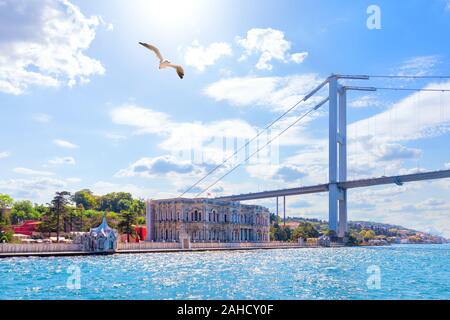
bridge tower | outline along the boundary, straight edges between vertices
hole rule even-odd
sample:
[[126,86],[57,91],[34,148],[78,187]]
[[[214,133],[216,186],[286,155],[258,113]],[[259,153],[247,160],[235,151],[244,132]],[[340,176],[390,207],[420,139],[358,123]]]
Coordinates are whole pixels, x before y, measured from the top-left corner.
[[338,187],[338,182],[342,182],[347,180],[347,115],[346,88],[338,83],[338,75],[331,75],[329,79],[329,229],[334,231],[338,237],[343,238],[347,230],[347,191]]

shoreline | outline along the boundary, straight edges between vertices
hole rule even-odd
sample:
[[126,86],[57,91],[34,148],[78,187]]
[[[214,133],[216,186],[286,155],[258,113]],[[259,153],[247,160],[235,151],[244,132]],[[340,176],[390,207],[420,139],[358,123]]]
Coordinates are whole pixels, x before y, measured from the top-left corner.
[[[341,248],[380,247],[388,247],[394,245],[416,245],[411,243],[409,244],[399,244],[377,245],[366,245],[348,246],[344,245],[322,246],[294,246],[290,245],[282,246],[250,247],[204,248],[197,248],[185,249],[177,248],[145,249],[125,249],[112,252],[98,252],[76,251],[46,252],[20,252],[0,253],[0,259],[4,258],[21,257],[56,257],[79,256],[99,256],[104,255],[127,254],[158,253],[200,252],[217,251],[237,251],[260,250],[292,249],[324,248]],[[424,245],[432,245],[436,243],[417,243]]]
[[330,248],[345,247],[343,246],[332,246],[328,247],[314,246],[268,246],[266,247],[252,247],[220,248],[204,248],[182,249],[151,249],[129,250],[118,250],[114,252],[95,252],[77,251],[55,252],[28,252],[6,253],[0,253],[0,258],[23,257],[48,257],[79,256],[104,255],[127,254],[156,253],[167,253],[190,252],[224,251],[233,251],[256,250],[292,249],[317,248]]

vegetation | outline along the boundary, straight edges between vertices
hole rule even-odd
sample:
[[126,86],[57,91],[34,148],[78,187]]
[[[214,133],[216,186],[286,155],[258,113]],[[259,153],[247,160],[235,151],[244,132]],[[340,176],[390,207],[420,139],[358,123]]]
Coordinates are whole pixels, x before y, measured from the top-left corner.
[[294,241],[296,241],[300,238],[306,239],[309,238],[314,238],[319,237],[320,233],[319,232],[314,226],[312,223],[308,222],[301,222],[297,228],[293,231],[292,237]]
[[270,226],[270,239],[273,241],[287,241],[291,240],[291,236],[292,236],[290,227],[284,226],[280,226],[277,222]]
[[128,240],[134,233],[134,225],[139,224],[145,224],[145,202],[140,199],[134,199],[130,193],[122,192],[114,192],[102,196],[94,195],[89,189],[83,189],[72,194],[66,191],[57,192],[51,202],[47,205],[39,204],[34,204],[27,200],[19,200],[15,201],[8,195],[0,194],[0,242],[11,242],[13,233],[12,226],[21,224],[26,220],[36,220],[41,222],[39,226],[39,231],[49,236],[54,232],[59,241],[61,232],[68,233],[74,231],[89,231],[89,229],[100,224],[103,216],[106,215],[109,225],[114,228],[118,228],[122,233],[127,234]]

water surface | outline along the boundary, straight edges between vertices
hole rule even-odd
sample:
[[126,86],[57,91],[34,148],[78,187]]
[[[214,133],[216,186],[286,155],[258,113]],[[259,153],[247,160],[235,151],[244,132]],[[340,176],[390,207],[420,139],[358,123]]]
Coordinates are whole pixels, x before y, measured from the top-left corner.
[[[120,254],[109,256],[47,257],[9,258],[0,259],[0,299],[450,299],[450,244],[442,245],[401,245],[385,247],[333,248],[315,248],[272,250],[127,254]],[[80,272],[80,288],[76,290],[76,282],[69,272],[78,268]]]

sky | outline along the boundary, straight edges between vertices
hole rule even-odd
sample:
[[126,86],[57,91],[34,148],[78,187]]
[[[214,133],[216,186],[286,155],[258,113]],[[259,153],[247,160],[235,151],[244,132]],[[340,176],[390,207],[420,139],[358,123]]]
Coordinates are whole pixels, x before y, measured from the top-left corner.
[[[0,0],[0,193],[10,194],[14,199],[28,199],[38,203],[47,203],[58,189],[72,191],[88,188],[98,195],[120,190],[130,192],[137,197],[155,199],[178,196],[226,158],[232,159],[184,196],[193,197],[210,185],[202,195],[210,197],[326,183],[328,176],[328,104],[324,106],[275,139],[279,133],[326,96],[326,88],[295,108],[267,132],[262,130],[331,74],[404,75],[422,76],[450,74],[450,2],[445,0],[377,1],[323,1],[148,0],[121,1],[31,0]],[[348,92],[348,139],[349,179],[450,169],[450,93],[379,90],[375,92]],[[397,224],[450,237],[450,180],[349,190],[349,219],[374,221]],[[287,215],[327,219],[327,193],[287,198]],[[450,88],[450,79],[371,78],[370,80],[341,81],[351,85],[404,88]],[[165,58],[184,67],[186,76],[181,81],[172,69],[158,70],[158,61],[152,52],[139,45],[139,40],[158,46]],[[275,199],[267,199],[256,202],[275,211]],[[261,136],[233,157],[234,152],[257,134]],[[216,184],[212,184],[241,161],[241,166]],[[245,162],[246,155],[253,153],[254,157]],[[269,148],[261,147],[273,138]]]

